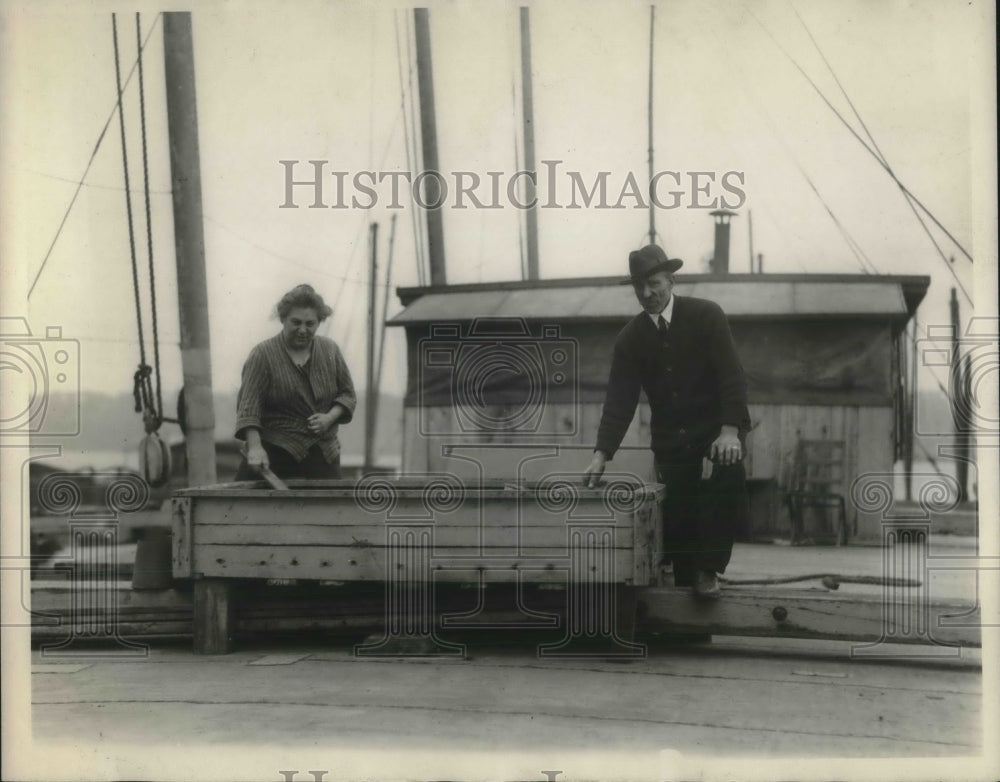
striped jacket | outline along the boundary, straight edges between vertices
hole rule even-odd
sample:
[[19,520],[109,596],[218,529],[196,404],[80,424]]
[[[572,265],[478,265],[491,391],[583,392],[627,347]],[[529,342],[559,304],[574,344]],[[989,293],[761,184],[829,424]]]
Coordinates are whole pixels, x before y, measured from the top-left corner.
[[322,435],[312,434],[306,420],[315,413],[329,412],[336,403],[342,405],[346,411],[337,424],[349,423],[356,406],[356,396],[350,373],[339,347],[330,339],[319,336],[314,337],[312,353],[305,367],[301,369],[296,366],[283,345],[283,335],[279,334],[254,346],[243,368],[241,388],[237,400],[236,438],[245,439],[246,429],[258,428],[262,440],[284,449],[301,461],[313,445],[318,444],[331,464],[341,452],[336,425]]

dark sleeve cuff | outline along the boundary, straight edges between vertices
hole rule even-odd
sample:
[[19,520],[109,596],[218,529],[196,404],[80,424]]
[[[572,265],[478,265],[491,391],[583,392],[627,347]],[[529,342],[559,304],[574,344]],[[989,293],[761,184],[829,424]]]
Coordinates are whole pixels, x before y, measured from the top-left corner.
[[334,398],[334,404],[339,404],[345,411],[338,420],[337,424],[346,424],[353,420],[356,404],[356,397],[348,394],[341,394]]

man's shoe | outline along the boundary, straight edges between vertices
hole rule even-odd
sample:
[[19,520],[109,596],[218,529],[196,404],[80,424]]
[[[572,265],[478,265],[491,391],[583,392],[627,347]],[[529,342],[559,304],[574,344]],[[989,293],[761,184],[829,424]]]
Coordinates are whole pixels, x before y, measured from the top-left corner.
[[696,597],[708,599],[715,599],[719,598],[721,593],[717,577],[714,571],[698,571],[695,578],[694,589],[694,593]]

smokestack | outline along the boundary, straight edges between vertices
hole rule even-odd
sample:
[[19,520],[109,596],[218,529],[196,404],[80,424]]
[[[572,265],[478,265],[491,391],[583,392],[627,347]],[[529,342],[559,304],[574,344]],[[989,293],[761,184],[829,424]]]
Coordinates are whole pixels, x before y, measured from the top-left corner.
[[713,258],[711,264],[712,273],[718,275],[725,275],[729,273],[730,225],[731,218],[737,216],[735,212],[723,209],[713,211],[709,214],[715,218],[715,242]]

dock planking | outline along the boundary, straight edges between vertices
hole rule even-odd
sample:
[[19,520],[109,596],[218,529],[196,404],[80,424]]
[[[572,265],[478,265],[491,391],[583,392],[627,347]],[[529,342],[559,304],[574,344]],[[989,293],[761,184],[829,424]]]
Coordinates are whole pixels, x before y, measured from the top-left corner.
[[[934,601],[925,607],[929,620],[928,633],[886,633],[885,603],[880,596],[842,596],[819,590],[766,587],[726,588],[720,601],[695,601],[688,590],[670,587],[637,588],[638,633],[709,633],[720,636],[749,636],[867,642],[888,640],[895,644],[976,647],[981,646],[978,607],[964,601]],[[236,636],[278,632],[339,631],[375,632],[387,624],[384,591],[365,584],[286,587],[236,582],[237,599],[228,618],[230,632]],[[194,597],[190,588],[134,592],[126,582],[109,587],[117,591],[117,631],[122,637],[193,636]],[[73,599],[69,583],[35,583],[32,590],[33,640],[46,642],[68,637],[71,625]],[[451,585],[435,597],[438,625],[447,628],[446,613],[467,611],[477,603],[481,589]],[[532,594],[540,609],[558,613],[559,604],[564,604],[564,588],[558,586]],[[515,622],[524,615],[507,609],[491,610],[488,601],[480,619],[484,626]],[[484,590],[510,590],[512,585],[494,584]]]

